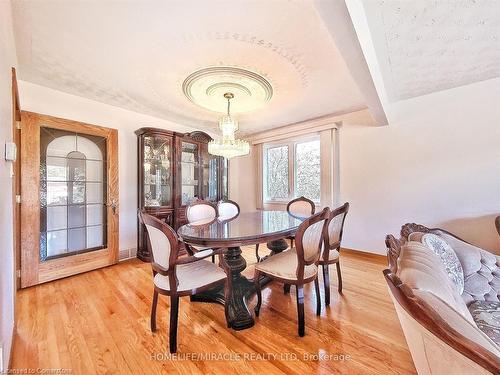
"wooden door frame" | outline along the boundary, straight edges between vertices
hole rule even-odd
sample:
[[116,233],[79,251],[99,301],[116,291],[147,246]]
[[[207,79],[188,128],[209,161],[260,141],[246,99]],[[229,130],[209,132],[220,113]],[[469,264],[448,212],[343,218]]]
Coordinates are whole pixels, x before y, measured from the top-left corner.
[[[118,241],[119,220],[118,160],[118,130],[30,112],[22,111],[21,116],[22,125],[21,138],[21,182],[21,225],[23,232],[21,243],[21,288],[26,287],[118,263],[119,246]],[[107,138],[107,203],[107,248],[39,262],[40,194],[39,190],[40,180],[39,172],[40,160],[40,131],[41,127],[46,127],[73,132],[103,137]],[[112,201],[117,202],[114,211],[111,206]]]
[[[12,66],[12,133],[13,141],[16,145],[17,151],[16,159],[13,163],[12,199],[13,215],[13,240],[14,262],[14,283],[16,290],[20,289],[20,244],[21,240],[20,225],[20,206],[15,196],[20,195],[20,133],[18,125],[21,120],[21,115],[20,104],[17,80],[16,69]],[[14,316],[16,316],[16,302],[14,305]]]

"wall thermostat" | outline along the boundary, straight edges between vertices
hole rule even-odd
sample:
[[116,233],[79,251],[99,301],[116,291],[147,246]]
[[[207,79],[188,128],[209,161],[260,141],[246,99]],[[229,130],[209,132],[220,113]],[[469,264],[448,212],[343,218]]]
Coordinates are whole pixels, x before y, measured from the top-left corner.
[[16,160],[17,150],[16,144],[13,142],[6,142],[5,147],[5,160],[14,162]]

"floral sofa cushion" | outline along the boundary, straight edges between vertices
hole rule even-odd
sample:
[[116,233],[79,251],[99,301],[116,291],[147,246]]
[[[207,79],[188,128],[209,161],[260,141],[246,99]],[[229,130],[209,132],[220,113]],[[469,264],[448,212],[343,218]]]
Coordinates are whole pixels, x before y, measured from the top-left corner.
[[445,267],[447,274],[456,286],[459,294],[462,294],[464,290],[464,273],[460,262],[455,252],[445,240],[436,235],[427,233],[423,235],[421,240],[423,244],[432,250],[438,256]]
[[494,342],[498,345],[500,345],[500,302],[476,301],[469,305],[469,310],[475,322],[479,329],[483,332]]

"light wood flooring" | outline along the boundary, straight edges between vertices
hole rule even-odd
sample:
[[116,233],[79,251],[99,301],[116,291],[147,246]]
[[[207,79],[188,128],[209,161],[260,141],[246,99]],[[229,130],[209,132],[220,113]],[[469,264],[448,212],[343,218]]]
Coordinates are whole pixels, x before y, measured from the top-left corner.
[[[305,288],[306,336],[300,339],[297,334],[297,320],[294,287],[288,295],[284,295],[282,285],[274,282],[264,289],[261,313],[253,328],[242,331],[227,330],[222,305],[189,302],[189,297],[182,298],[180,303],[177,358],[169,357],[168,336],[169,298],[160,295],[157,314],[158,331],[154,334],[149,329],[149,318],[152,296],[151,266],[136,260],[22,290],[17,295],[17,332],[14,339],[11,367],[19,369],[64,369],[53,373],[76,374],[150,374],[171,373],[194,374],[313,374],[414,374],[415,370],[382,274],[385,264],[385,258],[346,250],[341,256],[344,285],[344,295],[337,294],[336,274],[333,265],[331,270],[332,298],[330,307],[322,310],[320,318],[315,315],[315,297],[312,283]],[[249,263],[255,261],[253,247],[246,247],[243,252]],[[252,300],[250,306],[252,311],[256,301]]]

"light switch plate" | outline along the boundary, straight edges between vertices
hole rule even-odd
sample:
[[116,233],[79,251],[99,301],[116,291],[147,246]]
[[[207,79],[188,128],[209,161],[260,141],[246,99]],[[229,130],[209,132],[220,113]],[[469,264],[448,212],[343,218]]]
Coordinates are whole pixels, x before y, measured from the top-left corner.
[[17,152],[17,148],[15,143],[13,142],[6,142],[5,145],[5,160],[8,161],[14,161],[16,160]]

